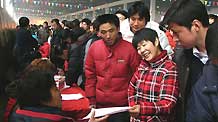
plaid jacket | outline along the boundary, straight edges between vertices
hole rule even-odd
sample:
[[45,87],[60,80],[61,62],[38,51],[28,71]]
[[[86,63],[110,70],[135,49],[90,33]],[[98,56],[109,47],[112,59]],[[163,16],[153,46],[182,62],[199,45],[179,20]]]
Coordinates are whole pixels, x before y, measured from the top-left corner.
[[176,65],[173,61],[169,60],[166,51],[162,51],[162,53],[150,62],[146,64],[143,60],[131,80],[128,90],[128,95],[129,105],[131,106],[139,104],[140,106],[140,113],[138,117],[136,118],[131,117],[131,122],[170,122],[174,121],[175,116],[173,115],[175,108],[175,106],[179,92],[178,87],[178,85]]

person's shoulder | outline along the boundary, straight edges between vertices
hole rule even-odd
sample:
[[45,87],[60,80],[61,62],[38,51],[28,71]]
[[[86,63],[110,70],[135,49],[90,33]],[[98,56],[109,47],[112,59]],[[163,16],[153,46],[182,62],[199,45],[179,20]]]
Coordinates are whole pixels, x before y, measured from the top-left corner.
[[165,68],[168,69],[177,69],[177,66],[175,62],[168,58],[168,59],[165,60]]

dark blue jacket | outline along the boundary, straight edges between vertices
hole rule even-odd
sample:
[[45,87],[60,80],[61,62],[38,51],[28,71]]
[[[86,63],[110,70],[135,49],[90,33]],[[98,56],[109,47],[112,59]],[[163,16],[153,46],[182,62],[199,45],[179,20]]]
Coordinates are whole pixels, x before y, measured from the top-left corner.
[[190,99],[188,100],[186,116],[186,122],[217,122],[218,120],[218,65],[214,65],[209,62],[204,66],[202,77],[201,75],[201,77],[196,83],[193,87],[190,97]]
[[21,109],[17,109],[15,112],[13,112],[9,119],[9,122],[72,122],[74,121],[70,118],[65,117],[60,114],[62,113],[60,109],[51,107],[41,106],[39,107],[25,107]]

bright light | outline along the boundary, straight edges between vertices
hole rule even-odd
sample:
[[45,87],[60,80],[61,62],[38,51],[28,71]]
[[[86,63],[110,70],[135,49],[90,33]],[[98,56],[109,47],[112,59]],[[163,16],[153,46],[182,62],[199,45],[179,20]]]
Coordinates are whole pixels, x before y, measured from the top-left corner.
[[[16,17],[14,10],[14,8],[10,0],[5,0],[5,7],[9,15],[15,20],[17,20]],[[2,0],[2,1],[3,1],[4,0]]]

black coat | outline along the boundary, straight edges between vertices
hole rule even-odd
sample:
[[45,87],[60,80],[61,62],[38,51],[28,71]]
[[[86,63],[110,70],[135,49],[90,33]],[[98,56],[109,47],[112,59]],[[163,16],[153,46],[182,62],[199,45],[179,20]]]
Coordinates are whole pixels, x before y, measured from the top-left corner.
[[39,52],[38,51],[38,45],[39,47],[37,40],[35,40],[32,36],[30,31],[25,28],[21,28],[17,30],[16,34],[15,51],[15,56],[16,54],[17,61],[20,66],[19,65],[19,70],[23,70],[30,62],[36,58],[40,57],[41,56]]
[[185,115],[187,99],[189,99],[190,94],[192,87],[197,81],[200,77],[201,76],[204,64],[198,58],[193,55],[193,49],[185,49],[178,47],[176,48],[174,60],[176,62],[178,69],[179,87],[180,93],[179,98],[177,102],[177,109],[176,122],[184,122],[185,120]]

